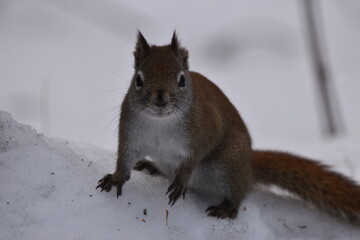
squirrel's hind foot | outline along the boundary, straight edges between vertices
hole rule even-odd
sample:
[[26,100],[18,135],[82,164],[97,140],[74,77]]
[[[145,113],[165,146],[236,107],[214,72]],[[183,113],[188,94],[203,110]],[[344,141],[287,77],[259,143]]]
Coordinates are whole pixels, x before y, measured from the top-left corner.
[[133,168],[133,169],[137,171],[141,171],[145,169],[146,170],[148,171],[150,175],[161,175],[161,171],[156,167],[154,163],[148,160],[142,160],[138,162],[137,162]]
[[209,206],[206,210],[207,213],[208,211],[208,216],[210,216],[222,219],[228,218],[233,219],[237,217],[238,211],[238,205],[237,205],[226,199],[222,202],[222,203],[216,206]]

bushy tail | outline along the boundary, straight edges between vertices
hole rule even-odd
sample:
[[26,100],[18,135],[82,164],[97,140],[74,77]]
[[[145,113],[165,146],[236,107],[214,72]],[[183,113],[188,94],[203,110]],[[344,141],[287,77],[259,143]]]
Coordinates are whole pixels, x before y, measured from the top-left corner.
[[359,220],[360,212],[360,186],[353,181],[341,174],[329,170],[328,167],[312,160],[286,153],[267,151],[254,151],[252,156],[253,170],[255,178],[255,182],[267,184],[274,184],[300,197],[306,201],[311,203],[328,213],[344,216],[350,220]]

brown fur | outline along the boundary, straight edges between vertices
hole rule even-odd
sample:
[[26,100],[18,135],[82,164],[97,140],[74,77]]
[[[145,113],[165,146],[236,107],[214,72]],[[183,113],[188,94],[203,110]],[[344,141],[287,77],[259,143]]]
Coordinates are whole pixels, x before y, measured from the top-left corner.
[[332,214],[341,215],[351,220],[357,219],[360,215],[360,188],[355,182],[340,174],[332,171],[326,166],[312,160],[286,153],[267,151],[254,151],[252,154],[252,160],[254,175],[256,182],[267,184],[273,184],[285,189],[320,208],[325,211]]
[[[181,108],[182,120],[176,123],[177,135],[166,135],[172,139],[183,138],[186,143],[186,156],[180,155],[181,164],[177,168],[171,184],[168,189],[169,199],[169,204],[174,204],[181,196],[185,196],[186,190],[190,179],[198,174],[204,184],[211,183],[204,187],[210,189],[215,193],[223,196],[223,201],[215,206],[210,206],[207,210],[210,216],[222,218],[235,218],[240,204],[255,182],[278,185],[329,212],[333,213],[342,214],[349,218],[358,217],[360,212],[360,195],[359,186],[342,175],[333,172],[314,161],[284,153],[257,151],[252,151],[251,144],[251,139],[245,124],[237,111],[230,101],[216,85],[200,74],[188,70],[188,53],[186,49],[181,47],[174,32],[172,40],[170,45],[162,46],[149,45],[143,36],[139,33],[134,55],[135,59],[135,72],[131,85],[122,105],[119,126],[119,140],[117,165],[114,174],[108,174],[100,180],[98,187],[109,192],[114,185],[117,189],[117,196],[121,195],[123,185],[130,177],[131,168],[134,160],[139,162],[135,165],[134,170],[147,169],[150,173],[155,175],[161,173],[155,163],[140,159],[132,159],[130,142],[131,138],[130,133],[139,119],[139,115],[135,116],[139,110],[151,109],[160,114],[169,106],[176,109],[176,103]],[[146,80],[140,88],[135,87],[141,72],[146,75]],[[177,81],[180,72],[186,80],[186,88],[181,88]],[[156,105],[159,98],[165,106]],[[173,159],[167,159],[170,165]]]

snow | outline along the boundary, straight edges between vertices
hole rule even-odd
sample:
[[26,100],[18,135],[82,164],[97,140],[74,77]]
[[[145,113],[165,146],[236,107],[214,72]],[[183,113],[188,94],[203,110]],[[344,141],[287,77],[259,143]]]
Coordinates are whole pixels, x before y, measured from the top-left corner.
[[[115,153],[84,144],[72,143],[65,140],[46,137],[30,126],[18,123],[7,112],[0,112],[0,214],[0,239],[7,239],[213,239],[359,239],[360,229],[341,219],[331,217],[307,206],[299,200],[262,189],[255,189],[246,199],[241,206],[238,218],[234,220],[220,220],[208,217],[204,211],[210,203],[207,197],[190,191],[184,200],[180,200],[172,207],[168,206],[168,199],[165,195],[169,180],[159,177],[154,177],[142,172],[132,172],[132,177],[124,186],[122,195],[117,200],[115,190],[108,193],[95,190],[98,180],[105,174],[113,171],[115,163]],[[349,138],[313,146],[314,155],[326,157],[333,155],[333,159],[347,158],[353,166],[351,169],[359,169],[354,160],[360,153],[355,143],[360,141]],[[343,168],[342,172],[349,175],[350,169]],[[355,176],[359,180],[359,172],[352,172]],[[168,211],[168,218],[166,221],[166,211]]]

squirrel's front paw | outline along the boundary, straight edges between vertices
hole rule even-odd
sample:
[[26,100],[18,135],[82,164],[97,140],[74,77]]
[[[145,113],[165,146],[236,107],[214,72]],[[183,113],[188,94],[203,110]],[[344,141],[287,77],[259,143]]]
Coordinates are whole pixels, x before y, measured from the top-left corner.
[[177,200],[181,197],[181,194],[185,199],[185,196],[187,188],[187,184],[182,181],[178,178],[176,177],[170,186],[169,186],[167,191],[166,194],[170,193],[169,198],[169,203],[167,203],[172,205],[170,206],[173,206]]
[[107,192],[109,192],[111,190],[112,186],[116,186],[117,188],[117,197],[119,197],[122,193],[122,186],[125,182],[125,180],[122,180],[116,177],[112,174],[108,174],[98,181],[98,184],[96,188],[101,188],[101,192],[105,190]]

